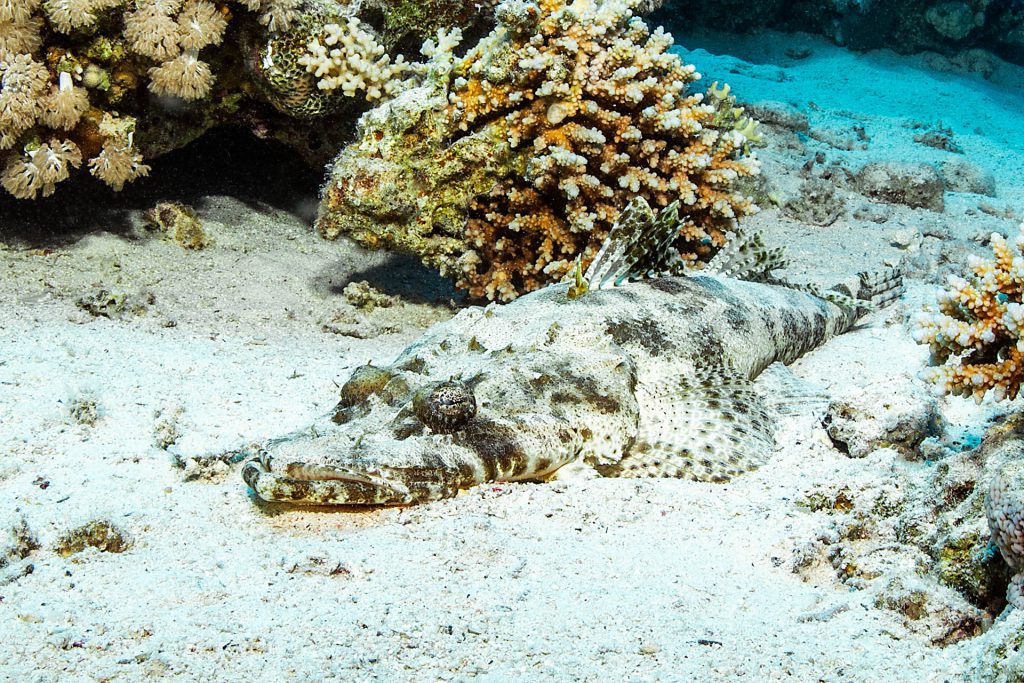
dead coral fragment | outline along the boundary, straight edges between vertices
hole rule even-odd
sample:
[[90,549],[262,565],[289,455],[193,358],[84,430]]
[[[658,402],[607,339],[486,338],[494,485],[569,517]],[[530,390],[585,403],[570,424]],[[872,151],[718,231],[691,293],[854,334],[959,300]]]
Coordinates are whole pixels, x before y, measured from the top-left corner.
[[158,230],[171,240],[175,242],[185,249],[200,250],[209,245],[209,240],[195,211],[190,207],[179,202],[159,202],[143,214],[148,227]]
[[92,175],[102,180],[116,191],[121,191],[125,183],[147,175],[150,169],[148,165],[142,163],[143,156],[133,149],[130,140],[127,145],[108,140],[103,146],[101,153],[96,157],[89,160],[89,168]]
[[70,141],[50,140],[49,144],[44,144],[32,150],[26,149],[24,156],[11,161],[5,170],[1,181],[4,188],[18,199],[34,199],[41,190],[44,197],[52,195],[56,184],[68,178],[71,168],[77,168],[81,165],[82,157],[78,147]]
[[991,239],[994,259],[972,257],[968,262],[972,272],[969,279],[951,275],[948,281],[948,289],[937,294],[937,310],[929,308],[919,313],[914,322],[913,338],[919,343],[930,345],[932,367],[921,372],[921,378],[934,384],[936,393],[974,397],[979,403],[990,390],[995,401],[1017,398],[1024,375],[1024,306],[1021,301],[1024,290],[1024,223],[1012,248],[1000,234],[993,233]]
[[122,553],[130,547],[131,542],[125,533],[113,524],[106,520],[97,520],[73,530],[59,539],[54,549],[56,553],[63,557],[67,557],[80,552],[90,547],[95,548],[103,552],[116,553]]

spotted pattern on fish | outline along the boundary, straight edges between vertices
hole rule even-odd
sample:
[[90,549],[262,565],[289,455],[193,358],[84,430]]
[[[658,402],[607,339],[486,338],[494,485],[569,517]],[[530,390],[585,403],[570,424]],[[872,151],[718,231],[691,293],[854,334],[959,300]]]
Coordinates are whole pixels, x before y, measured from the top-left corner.
[[[258,498],[268,501],[314,504],[409,504],[453,496],[463,489],[488,482],[546,478],[568,463],[579,462],[606,476],[669,476],[721,483],[768,461],[774,449],[772,399],[756,378],[773,363],[788,363],[854,325],[859,313],[798,289],[708,275],[666,277],[595,290],[571,300],[567,284],[552,286],[502,306],[468,309],[429,330],[389,365],[361,372],[342,398],[342,422],[325,418],[311,429],[276,440],[243,468],[243,477]],[[418,421],[411,404],[418,390],[455,378],[474,393],[476,414],[450,433],[438,433]],[[865,291],[870,298],[899,286],[898,277],[878,278]]]

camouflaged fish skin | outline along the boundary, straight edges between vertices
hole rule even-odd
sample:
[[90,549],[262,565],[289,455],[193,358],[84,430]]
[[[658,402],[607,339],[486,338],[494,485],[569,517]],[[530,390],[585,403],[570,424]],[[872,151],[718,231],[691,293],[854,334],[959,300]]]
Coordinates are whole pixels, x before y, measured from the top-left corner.
[[[568,299],[568,284],[553,285],[505,305],[465,309],[451,320],[431,328],[388,366],[354,373],[358,377],[372,375],[375,381],[350,383],[336,411],[306,431],[277,440],[244,466],[243,477],[262,500],[309,504],[409,504],[452,496],[462,489],[487,482],[545,478],[569,462],[580,461],[605,476],[670,476],[721,482],[764,463],[774,448],[770,399],[753,381],[772,362],[788,363],[852,326],[858,314],[807,292],[713,275],[644,280]],[[454,378],[473,394],[476,411],[455,429],[445,434],[429,429],[413,410],[413,396]]]

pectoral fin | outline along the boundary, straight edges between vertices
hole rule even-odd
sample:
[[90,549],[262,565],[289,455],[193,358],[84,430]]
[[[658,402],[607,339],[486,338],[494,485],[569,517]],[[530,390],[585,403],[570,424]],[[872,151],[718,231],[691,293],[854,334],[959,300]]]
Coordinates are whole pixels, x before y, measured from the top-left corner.
[[644,383],[637,386],[637,398],[641,408],[641,417],[637,439],[622,464],[621,476],[648,477],[673,477],[715,482],[727,481],[738,474],[757,468],[769,458],[774,449],[772,415],[763,398],[746,378],[735,372],[715,368],[686,373],[684,377],[654,384]]

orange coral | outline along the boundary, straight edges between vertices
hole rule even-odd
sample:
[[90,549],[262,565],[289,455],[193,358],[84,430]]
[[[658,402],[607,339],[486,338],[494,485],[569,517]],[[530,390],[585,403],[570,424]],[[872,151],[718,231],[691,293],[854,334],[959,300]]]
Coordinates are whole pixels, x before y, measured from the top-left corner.
[[510,146],[524,149],[529,156],[524,175],[501,180],[489,194],[474,200],[466,226],[466,241],[472,253],[461,255],[445,268],[474,295],[507,300],[567,275],[577,254],[588,264],[629,199],[638,195],[660,208],[679,198],[683,205],[683,220],[676,248],[690,261],[706,261],[721,245],[734,219],[757,210],[751,199],[736,191],[735,179],[757,173],[756,160],[744,150],[749,139],[735,129],[716,126],[717,101],[706,102],[703,93],[686,93],[687,86],[701,77],[668,50],[672,38],[660,28],[653,32],[633,14],[638,0],[586,1],[506,2],[497,9],[500,27],[455,66],[449,113],[454,126],[468,133],[499,120]]
[[996,401],[1016,398],[1024,379],[1024,251],[1024,223],[1012,248],[1000,234],[992,233],[993,259],[970,258],[969,263],[972,272],[969,278],[950,276],[947,290],[939,292],[936,309],[927,308],[914,319],[913,337],[918,343],[930,345],[930,367],[921,373],[921,378],[934,384],[937,393],[974,397],[979,403],[989,391]]

